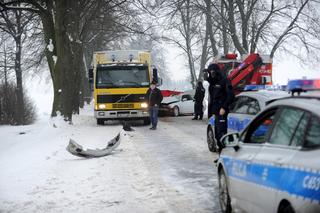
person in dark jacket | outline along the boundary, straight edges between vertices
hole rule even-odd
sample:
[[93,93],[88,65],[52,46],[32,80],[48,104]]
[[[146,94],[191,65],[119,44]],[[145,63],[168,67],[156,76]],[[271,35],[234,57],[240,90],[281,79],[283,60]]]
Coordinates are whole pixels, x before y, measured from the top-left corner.
[[223,147],[220,141],[221,137],[227,133],[228,125],[227,121],[227,117],[229,112],[229,107],[233,100],[234,96],[231,83],[227,77],[221,72],[220,67],[216,64],[210,64],[207,69],[204,73],[205,78],[209,83],[209,100],[208,113],[209,119],[213,114],[215,117],[215,137],[220,151]]
[[156,87],[156,83],[157,83],[154,79],[151,83],[150,87],[147,92],[146,97],[148,101],[149,110],[150,118],[152,126],[150,129],[151,130],[156,130],[158,121],[158,113],[160,104],[163,98],[163,97],[160,90]]
[[191,120],[197,120],[199,116],[199,118],[201,121],[203,117],[203,101],[205,94],[205,89],[201,81],[200,80],[197,84],[196,91],[194,97],[194,118]]

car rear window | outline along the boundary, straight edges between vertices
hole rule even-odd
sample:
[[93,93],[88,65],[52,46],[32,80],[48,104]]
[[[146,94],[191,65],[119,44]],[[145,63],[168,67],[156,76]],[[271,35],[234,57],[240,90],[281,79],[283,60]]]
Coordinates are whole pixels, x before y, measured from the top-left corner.
[[310,126],[307,132],[306,137],[306,145],[307,147],[311,147],[320,146],[320,121],[317,117],[313,117],[311,120]]
[[310,114],[305,112],[298,125],[294,134],[291,142],[291,146],[302,146],[303,141],[308,124],[308,122],[310,118]]
[[291,139],[294,133],[296,128],[300,121],[304,113],[302,110],[290,108],[286,108],[281,111],[281,112],[280,116],[273,130],[270,138],[269,143],[273,144],[284,145],[290,145]]

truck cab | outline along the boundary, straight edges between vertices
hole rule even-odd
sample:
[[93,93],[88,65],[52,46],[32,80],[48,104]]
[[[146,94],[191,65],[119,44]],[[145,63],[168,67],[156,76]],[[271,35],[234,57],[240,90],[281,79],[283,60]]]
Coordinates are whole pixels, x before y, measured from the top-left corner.
[[150,85],[150,82],[154,79],[158,80],[158,74],[156,69],[151,67],[151,58],[150,53],[146,51],[130,50],[118,50],[116,51],[103,51],[94,53],[93,58],[92,68],[89,72],[89,79],[92,83],[94,102],[94,115],[97,120],[97,125],[102,125],[107,120],[113,120],[117,119],[128,120],[143,120],[146,125],[150,123],[146,93]]

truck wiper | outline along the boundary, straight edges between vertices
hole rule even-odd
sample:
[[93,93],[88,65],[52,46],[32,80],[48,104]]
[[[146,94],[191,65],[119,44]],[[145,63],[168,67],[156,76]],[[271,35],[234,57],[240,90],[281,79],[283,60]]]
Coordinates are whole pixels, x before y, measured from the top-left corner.
[[122,83],[129,83],[139,86],[140,86],[142,85],[138,83],[133,81],[122,81]]
[[98,83],[98,86],[114,86],[114,83],[110,82],[106,82],[102,83]]

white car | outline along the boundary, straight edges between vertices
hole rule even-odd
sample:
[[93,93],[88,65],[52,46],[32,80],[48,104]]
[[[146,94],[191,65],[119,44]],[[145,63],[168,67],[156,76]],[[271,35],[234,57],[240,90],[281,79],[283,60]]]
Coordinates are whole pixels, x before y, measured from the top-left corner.
[[[175,116],[184,115],[193,115],[194,113],[194,100],[193,98],[194,94],[192,93],[181,93],[183,94],[163,98],[163,100],[160,106],[159,111],[160,114],[167,114]],[[204,107],[203,111],[205,111],[206,107],[204,103]]]
[[[229,133],[220,139],[225,146],[221,151],[217,164],[218,171],[219,197],[222,212],[260,212],[297,213],[320,212],[320,91],[312,93],[308,93],[304,95],[289,97],[277,100],[269,105],[253,119],[241,133]],[[289,82],[288,87],[292,92],[301,93],[307,88],[311,88],[311,84],[320,89],[320,80],[304,80]]]

